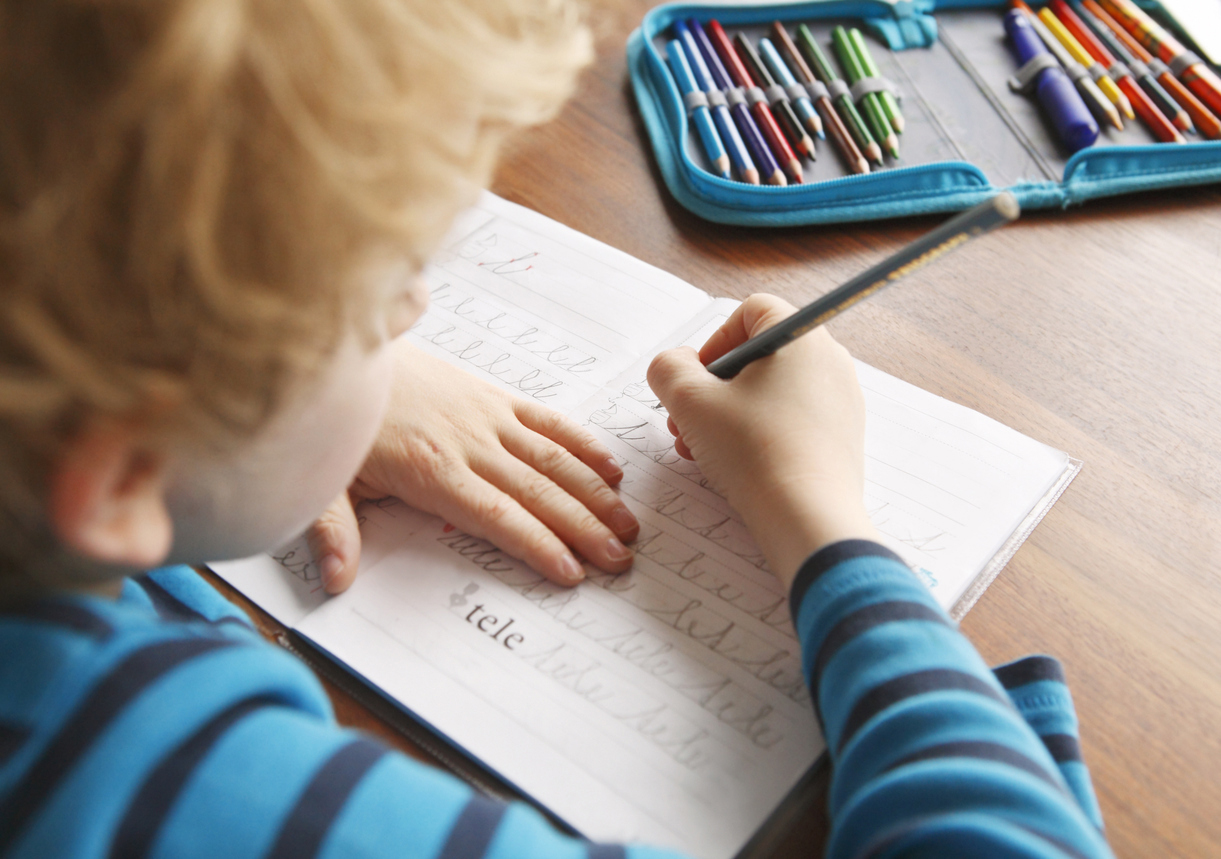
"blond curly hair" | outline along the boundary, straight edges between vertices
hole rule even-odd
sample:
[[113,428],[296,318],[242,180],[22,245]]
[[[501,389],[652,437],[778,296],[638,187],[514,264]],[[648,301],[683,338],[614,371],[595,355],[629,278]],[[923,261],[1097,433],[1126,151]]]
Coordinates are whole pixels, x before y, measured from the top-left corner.
[[237,437],[261,427],[295,382],[316,372],[353,325],[367,324],[382,297],[369,270],[392,259],[418,271],[458,210],[488,181],[499,144],[508,131],[549,119],[568,95],[593,49],[579,10],[562,0],[0,0],[0,517],[0,568],[11,570],[48,546],[41,505],[48,462],[83,419],[92,414],[140,415],[173,430]]

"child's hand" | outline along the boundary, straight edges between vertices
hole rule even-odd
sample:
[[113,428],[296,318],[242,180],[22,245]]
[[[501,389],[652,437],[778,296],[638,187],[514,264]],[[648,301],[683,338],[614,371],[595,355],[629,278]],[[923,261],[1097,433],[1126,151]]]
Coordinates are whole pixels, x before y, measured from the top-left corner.
[[361,540],[351,504],[362,499],[394,496],[419,509],[439,515],[458,528],[488,540],[559,584],[576,584],[584,575],[569,546],[600,568],[616,572],[629,568],[633,556],[623,543],[636,538],[639,523],[611,488],[623,475],[609,450],[571,420],[541,405],[512,396],[399,340],[390,347],[396,350],[395,380],[381,433],[351,489],[339,497],[311,528],[309,539],[328,593],[340,593],[355,579]]
[[707,372],[704,365],[792,314],[796,308],[767,294],[749,298],[705,344],[698,355],[691,349],[676,349],[659,354],[648,370],[649,383],[669,413],[678,453],[697,461],[705,475],[739,513],[765,552],[771,567],[787,586],[807,555],[824,545],[846,538],[877,539],[864,508],[864,403],[850,355],[822,327],[745,368],[735,379],[725,381]]

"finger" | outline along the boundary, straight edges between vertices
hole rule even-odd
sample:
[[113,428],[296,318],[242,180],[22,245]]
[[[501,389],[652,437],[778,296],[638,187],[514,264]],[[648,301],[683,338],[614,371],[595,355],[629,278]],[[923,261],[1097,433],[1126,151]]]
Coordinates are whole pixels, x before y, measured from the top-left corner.
[[610,572],[619,572],[631,567],[632,551],[583,504],[533,465],[511,457],[499,457],[479,464],[476,473],[512,498],[552,532],[595,565]]
[[614,486],[623,478],[622,467],[609,449],[584,428],[560,413],[539,404],[525,401],[514,400],[514,412],[524,426],[560,445],[596,473],[607,484]]
[[572,586],[584,579],[586,573],[566,544],[515,499],[475,473],[465,469],[466,473],[460,477],[465,489],[461,495],[451,496],[448,503],[439,506],[432,511],[463,531],[489,541],[508,554],[523,561],[547,579],[561,585]]
[[[502,431],[500,438],[505,450],[552,481],[611,530],[621,542],[634,540],[639,531],[639,522],[609,485],[586,464],[558,445],[538,434],[522,427],[514,428],[510,427]],[[588,543],[578,530],[589,521],[587,516],[572,517],[573,505],[565,505],[559,521],[550,524],[560,537],[571,545],[579,546]]]
[[701,361],[706,365],[752,337],[773,326],[795,312],[796,308],[782,299],[768,294],[754,294],[738,306],[722,326],[712,334],[699,351]]
[[667,429],[673,436],[678,437],[680,432],[672,417],[667,416]]
[[674,410],[673,405],[681,391],[690,394],[711,386],[724,384],[723,380],[717,378],[708,372],[695,351],[688,346],[660,352],[650,364],[647,373],[647,379],[650,387],[672,416]]
[[361,536],[351,500],[345,491],[333,501],[323,513],[310,527],[306,535],[313,557],[318,565],[324,589],[327,593],[336,594],[346,590],[354,580],[359,565],[361,546]]

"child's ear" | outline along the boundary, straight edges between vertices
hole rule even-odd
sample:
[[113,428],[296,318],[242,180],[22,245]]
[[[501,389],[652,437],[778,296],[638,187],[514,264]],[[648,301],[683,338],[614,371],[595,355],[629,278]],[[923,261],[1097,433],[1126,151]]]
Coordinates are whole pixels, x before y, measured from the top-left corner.
[[52,528],[64,546],[87,558],[110,564],[141,569],[153,568],[168,555],[172,541],[172,521],[165,502],[165,460],[151,452],[140,429],[131,423],[103,419],[91,421],[65,445],[51,470],[47,508]]

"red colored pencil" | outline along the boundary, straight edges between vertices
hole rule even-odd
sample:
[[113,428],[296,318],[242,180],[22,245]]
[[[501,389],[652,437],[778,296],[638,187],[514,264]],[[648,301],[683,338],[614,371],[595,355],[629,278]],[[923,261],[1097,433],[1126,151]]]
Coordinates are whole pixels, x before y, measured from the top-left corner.
[[[1157,79],[1176,101],[1187,111],[1196,127],[1208,139],[1221,139],[1221,120],[1214,114],[1167,69],[1157,75]],[[1110,29],[1116,36],[1138,59],[1147,64],[1152,63],[1154,59],[1151,53],[1117,21],[1094,0],[1083,0],[1083,5]]]
[[1108,70],[1114,70],[1116,84],[1128,98],[1135,112],[1161,142],[1186,143],[1185,139],[1168,119],[1157,108],[1136,82],[1129,70],[1117,61],[1113,55],[1064,0],[1050,0],[1049,5],[1053,12],[1095,60]]
[[[803,182],[803,173],[800,162],[781,131],[765,98],[753,102],[750,106],[751,112],[774,153],[778,162],[792,180],[798,183]],[[758,90],[719,21],[712,19],[705,25],[705,29],[716,51],[736,84],[749,90]]]

